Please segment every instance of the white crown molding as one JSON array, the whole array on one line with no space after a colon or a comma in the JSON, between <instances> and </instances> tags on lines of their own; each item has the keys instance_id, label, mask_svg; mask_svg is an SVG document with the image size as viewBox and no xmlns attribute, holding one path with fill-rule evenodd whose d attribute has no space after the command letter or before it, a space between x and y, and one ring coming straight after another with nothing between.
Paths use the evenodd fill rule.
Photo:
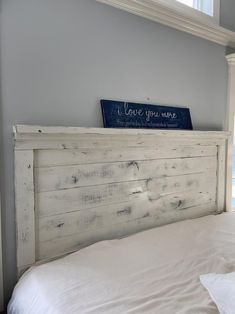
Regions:
<instances>
[{"instance_id":1,"label":"white crown molding","mask_svg":"<svg viewBox=\"0 0 235 314\"><path fill-rule=\"evenodd\" d=\"M160 23L168 26L191 34L222 45L226 46L235 47L235 32L226 29L222 27L211 21L204 16L200 16L195 11L195 18L185 12L178 9L166 3L162 2L162 0L96 0L99 2L104 3L129 12L146 18Z\"/></svg>"},{"instance_id":2,"label":"white crown molding","mask_svg":"<svg viewBox=\"0 0 235 314\"><path fill-rule=\"evenodd\" d=\"M231 54L230 54L226 56L227 61L229 65L235 65L235 53Z\"/></svg>"}]
</instances>

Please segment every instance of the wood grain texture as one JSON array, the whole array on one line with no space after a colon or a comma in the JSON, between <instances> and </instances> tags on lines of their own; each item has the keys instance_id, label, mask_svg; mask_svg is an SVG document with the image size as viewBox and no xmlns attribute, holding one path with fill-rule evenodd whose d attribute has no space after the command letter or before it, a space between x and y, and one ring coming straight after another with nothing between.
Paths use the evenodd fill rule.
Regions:
<instances>
[{"instance_id":1,"label":"wood grain texture","mask_svg":"<svg viewBox=\"0 0 235 314\"><path fill-rule=\"evenodd\" d=\"M199 131L177 130L143 129L114 129L110 128L106 129L105 128L77 127L50 126L31 125L23 125L19 124L12 127L15 139L20 139L22 138L27 139L38 134L40 138L43 135L59 136L59 138L63 138L63 136L68 135L71 140L71 136L86 135L93 136L97 134L104 135L129 135L154 135L157 137L174 138L178 138L182 137L187 138L200 138L201 140L208 139L220 139L224 140L229 134L228 132L214 131Z\"/></svg>"},{"instance_id":2,"label":"wood grain texture","mask_svg":"<svg viewBox=\"0 0 235 314\"><path fill-rule=\"evenodd\" d=\"M227 148L226 145L220 146L218 146L218 150L217 159L218 159L217 166L217 212L220 213L224 211L225 209L225 187L226 181L225 183L226 175L226 152Z\"/></svg>"},{"instance_id":3,"label":"wood grain texture","mask_svg":"<svg viewBox=\"0 0 235 314\"><path fill-rule=\"evenodd\" d=\"M41 149L45 150L50 149L72 149L91 148L98 149L102 148L125 147L144 147L148 146L152 147L161 145L165 146L167 140L169 147L191 144L192 146L198 145L211 146L220 144L222 145L227 134L226 132L212 132L193 131L152 130L120 129L87 128L53 127L27 126L23 126L21 125L14 128L15 145L15 149Z\"/></svg>"},{"instance_id":4,"label":"wood grain texture","mask_svg":"<svg viewBox=\"0 0 235 314\"><path fill-rule=\"evenodd\" d=\"M189 177L187 175L183 176L164 177L159 179L139 180L127 182L121 182L106 184L70 189L39 193L35 193L35 197L37 210L36 211L38 216L42 216L55 215L60 213L86 209L121 202L119 201L141 199L147 201L152 201L160 198L163 193L165 194L188 191L190 188L204 191L210 186L215 192L216 186L216 178L213 172L205 172L201 174L201 178L197 173L193 176Z\"/></svg>"},{"instance_id":5,"label":"wood grain texture","mask_svg":"<svg viewBox=\"0 0 235 314\"><path fill-rule=\"evenodd\" d=\"M18 228L17 239L20 250L17 263L19 271L34 262L56 257L101 240L119 238L142 230L185 219L198 217L213 213L221 212L224 208L224 184L226 132L204 132L145 130L127 130L72 128L25 126L16 126L15 132L16 169L15 169L17 221Z\"/></svg>"},{"instance_id":6,"label":"wood grain texture","mask_svg":"<svg viewBox=\"0 0 235 314\"><path fill-rule=\"evenodd\" d=\"M157 177L175 176L185 174L204 172L210 169L215 170L217 162L216 155L209 157L199 157L153 160L145 160L143 161L133 160L126 162L87 164L76 166L65 166L55 167L39 168L35 169L35 175L36 179L35 184L36 192L50 191L54 191L79 187L90 186L110 183L141 180L146 179L152 180L152 178Z\"/></svg>"},{"instance_id":7,"label":"wood grain texture","mask_svg":"<svg viewBox=\"0 0 235 314\"><path fill-rule=\"evenodd\" d=\"M156 227L182 220L196 218L215 213L215 202L208 202L203 205L197 206L181 211L176 211L173 217L172 212L164 212L159 216L148 216L138 219L115 225L108 225L104 228L92 230L87 230L87 231L76 235L72 235L64 237L59 237L55 239L43 242L37 245L37 260L44 260L60 256L66 253L72 252L102 240L121 238L147 229Z\"/></svg>"},{"instance_id":8,"label":"wood grain texture","mask_svg":"<svg viewBox=\"0 0 235 314\"><path fill-rule=\"evenodd\" d=\"M17 260L18 272L35 262L35 228L34 205L34 189L33 166L33 151L15 151L15 198L16 210L17 232Z\"/></svg>"},{"instance_id":9,"label":"wood grain texture","mask_svg":"<svg viewBox=\"0 0 235 314\"><path fill-rule=\"evenodd\" d=\"M114 147L118 148L125 147L126 149L130 147L162 146L166 144L166 139L163 137L157 138L156 136L148 135L141 136L139 135L135 136L133 135L127 136L123 135L119 136L112 135L113 139L109 136L100 135L95 137L95 139L85 135L82 137L78 136L73 139L69 139L69 137L64 138L60 139L57 135L54 139L54 137L46 137L44 141L40 136L30 139L17 140L15 144L15 149L18 150L36 150L40 149L42 150L55 149L60 150L65 149L84 149L88 148L99 149L100 147L107 148ZM201 142L199 138L188 138L190 145L197 146L197 145L204 146L214 146L223 144L223 140L212 138L213 139L205 138ZM187 142L185 138L177 138L177 142L178 146L185 146ZM169 147L177 145L175 139L169 138L167 139Z\"/></svg>"},{"instance_id":10,"label":"wood grain texture","mask_svg":"<svg viewBox=\"0 0 235 314\"><path fill-rule=\"evenodd\" d=\"M193 146L189 143L186 145L179 146L174 145L167 147L164 145L140 147L137 146L132 149L127 150L126 147L119 147L118 149L110 148L99 148L95 149L89 148L80 149L50 150L38 150L35 152L34 161L35 167L41 167L66 166L94 163L100 163L122 161L143 160L177 158L202 157L205 156L215 156L217 153L217 146L205 146L197 145Z\"/></svg>"},{"instance_id":11,"label":"wood grain texture","mask_svg":"<svg viewBox=\"0 0 235 314\"><path fill-rule=\"evenodd\" d=\"M199 206L203 204L213 202L215 207L215 194L212 189L205 192L190 190L186 193L177 193L160 196L158 199L148 200L150 199L137 199L109 205L96 207L86 210L80 210L53 216L42 217L38 219L39 237L39 241L41 242L78 233L82 233L88 230L93 230L102 228L108 225L112 225L143 218L148 216L161 218L161 214L166 213L167 212L173 216L176 211L180 211L188 209L194 206Z\"/></svg>"}]
</instances>

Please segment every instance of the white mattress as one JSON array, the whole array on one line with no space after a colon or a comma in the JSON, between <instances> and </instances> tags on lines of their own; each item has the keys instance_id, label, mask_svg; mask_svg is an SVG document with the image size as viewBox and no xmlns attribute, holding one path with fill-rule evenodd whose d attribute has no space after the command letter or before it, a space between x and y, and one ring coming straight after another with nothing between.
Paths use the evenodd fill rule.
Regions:
<instances>
[{"instance_id":1,"label":"white mattress","mask_svg":"<svg viewBox=\"0 0 235 314\"><path fill-rule=\"evenodd\" d=\"M153 229L119 240L106 241L98 243L56 261L32 268L23 276L15 288L8 310L10 314L16 313L41 314L51 313L55 314L60 313L96 314L103 313L117 314L128 313L181 314L199 314L203 313L212 314L219 313L204 287L200 284L199 275L209 273L225 273L235 271L235 214L229 213L216 216L208 216L203 218L181 222Z\"/></svg>"}]
</instances>

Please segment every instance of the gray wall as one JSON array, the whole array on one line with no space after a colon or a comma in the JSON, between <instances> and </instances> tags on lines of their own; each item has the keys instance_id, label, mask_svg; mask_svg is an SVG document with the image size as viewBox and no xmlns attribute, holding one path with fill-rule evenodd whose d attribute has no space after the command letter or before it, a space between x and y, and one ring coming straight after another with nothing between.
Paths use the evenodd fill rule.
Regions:
<instances>
[{"instance_id":1,"label":"gray wall","mask_svg":"<svg viewBox=\"0 0 235 314\"><path fill-rule=\"evenodd\" d=\"M174 30L91 0L2 0L1 17L1 101L3 152L2 187L3 204L2 209L6 296L8 298L15 280L15 238L13 184L13 160L12 125L18 123L53 125L88 126L102 126L99 98L125 99L135 101L190 106L195 129L221 130L225 119L226 89L227 70L225 58L225 48L202 39Z\"/></svg>"},{"instance_id":2,"label":"gray wall","mask_svg":"<svg viewBox=\"0 0 235 314\"><path fill-rule=\"evenodd\" d=\"M219 0L221 1L220 12L220 22L221 26L222 26L233 31L235 31L235 1L233 0Z\"/></svg>"}]
</instances>

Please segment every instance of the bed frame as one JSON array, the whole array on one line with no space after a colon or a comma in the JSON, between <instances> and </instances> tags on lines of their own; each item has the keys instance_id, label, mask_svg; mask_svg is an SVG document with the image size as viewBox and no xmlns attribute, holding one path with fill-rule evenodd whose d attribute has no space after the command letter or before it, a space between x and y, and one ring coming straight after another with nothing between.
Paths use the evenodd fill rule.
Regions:
<instances>
[{"instance_id":1,"label":"bed frame","mask_svg":"<svg viewBox=\"0 0 235 314\"><path fill-rule=\"evenodd\" d=\"M225 153L228 134L224 132L177 131L91 128L56 127L47 127L19 125L14 127L15 149L15 194L17 233L17 262L18 274L36 262L47 260L72 252L100 240L118 238L146 229L185 219L198 217L214 213L222 213L225 209Z\"/></svg>"}]
</instances>

